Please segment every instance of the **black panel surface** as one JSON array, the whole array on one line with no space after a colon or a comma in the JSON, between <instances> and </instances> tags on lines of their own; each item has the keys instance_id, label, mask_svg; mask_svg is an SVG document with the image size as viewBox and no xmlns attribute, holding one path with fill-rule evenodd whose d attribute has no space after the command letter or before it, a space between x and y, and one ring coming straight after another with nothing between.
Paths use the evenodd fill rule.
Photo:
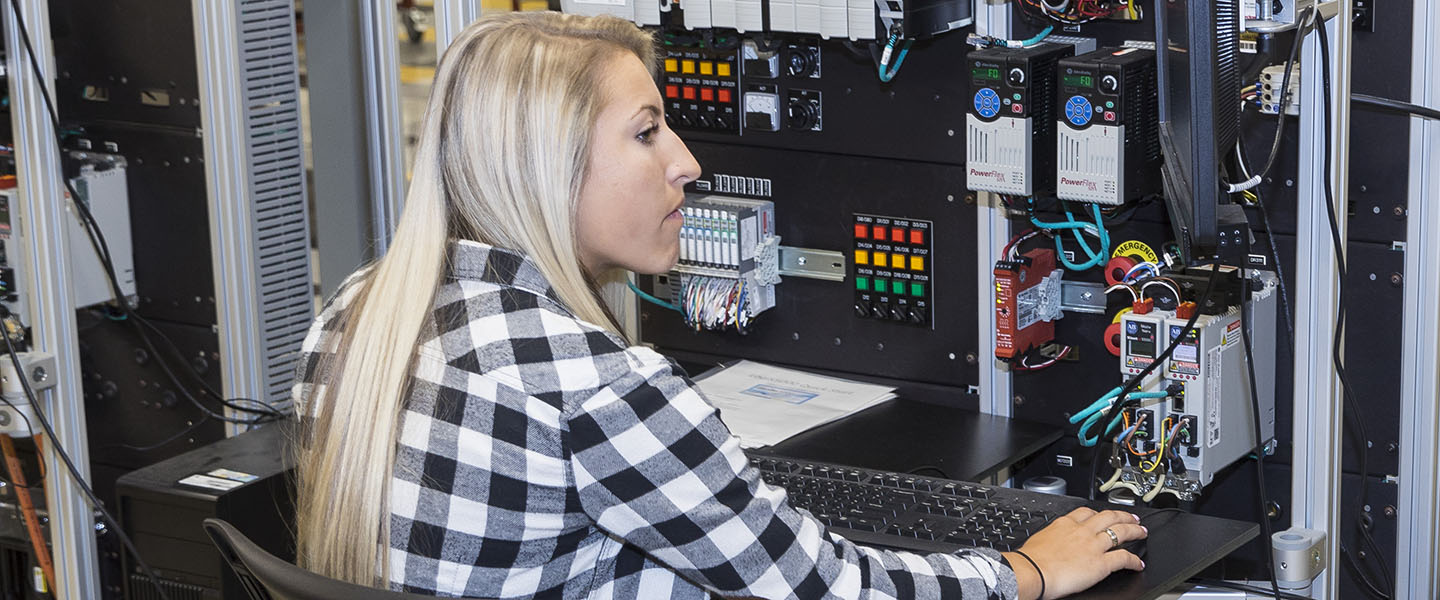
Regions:
<instances>
[{"instance_id":1,"label":"black panel surface","mask_svg":"<svg viewBox=\"0 0 1440 600\"><path fill-rule=\"evenodd\" d=\"M933 221L932 258L934 330L854 316L852 283L788 277L777 287L777 307L759 315L748 335L726 332L697 332L685 326L678 314L647 304L641 305L642 338L666 350L683 350L961 387L978 383L977 367L966 359L978 350L976 338L974 242L976 207L965 202L963 169L950 166L753 148L747 149L692 142L689 146L706 172L772 179L777 227L784 246L851 252L853 213L877 214Z\"/></svg>"}]
</instances>

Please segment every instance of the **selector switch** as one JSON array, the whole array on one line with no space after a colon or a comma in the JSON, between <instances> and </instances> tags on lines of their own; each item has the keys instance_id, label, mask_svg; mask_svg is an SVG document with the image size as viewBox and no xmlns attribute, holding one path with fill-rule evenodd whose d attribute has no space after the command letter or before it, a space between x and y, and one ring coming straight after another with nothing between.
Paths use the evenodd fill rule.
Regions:
<instances>
[{"instance_id":1,"label":"selector switch","mask_svg":"<svg viewBox=\"0 0 1440 600\"><path fill-rule=\"evenodd\" d=\"M1026 73L1022 68L1016 67L1010 69L1007 75L1007 79L1012 86L1021 86L1026 80Z\"/></svg>"}]
</instances>

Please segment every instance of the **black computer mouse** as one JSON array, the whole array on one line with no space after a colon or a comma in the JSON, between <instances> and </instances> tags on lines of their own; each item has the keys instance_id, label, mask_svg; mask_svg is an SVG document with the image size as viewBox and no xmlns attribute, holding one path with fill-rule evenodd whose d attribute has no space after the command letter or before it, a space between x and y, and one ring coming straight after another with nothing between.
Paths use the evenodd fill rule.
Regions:
<instances>
[{"instance_id":1,"label":"black computer mouse","mask_svg":"<svg viewBox=\"0 0 1440 600\"><path fill-rule=\"evenodd\" d=\"M1121 544L1120 549L1127 550L1143 560L1147 554L1148 544L1148 539L1137 539Z\"/></svg>"}]
</instances>

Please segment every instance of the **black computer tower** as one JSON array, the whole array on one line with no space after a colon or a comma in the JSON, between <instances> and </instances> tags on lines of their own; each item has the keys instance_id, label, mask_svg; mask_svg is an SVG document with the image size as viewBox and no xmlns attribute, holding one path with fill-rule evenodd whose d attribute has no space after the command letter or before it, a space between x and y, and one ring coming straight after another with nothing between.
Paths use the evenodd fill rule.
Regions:
<instances>
[{"instance_id":1,"label":"black computer tower","mask_svg":"<svg viewBox=\"0 0 1440 600\"><path fill-rule=\"evenodd\" d=\"M119 520L144 559L162 581L170 600L245 599L249 598L201 526L205 518L216 517L229 522L264 549L286 560L294 559L292 475L294 466L289 451L293 424L272 425L212 444L126 474L117 481ZM154 585L127 554L125 558L125 597L134 600L159 600Z\"/></svg>"}]
</instances>

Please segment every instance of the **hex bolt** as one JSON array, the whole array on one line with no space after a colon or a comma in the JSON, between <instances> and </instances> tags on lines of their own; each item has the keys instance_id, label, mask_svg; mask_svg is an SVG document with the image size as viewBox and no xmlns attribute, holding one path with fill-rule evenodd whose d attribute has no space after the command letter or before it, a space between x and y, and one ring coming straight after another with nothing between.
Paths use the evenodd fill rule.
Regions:
<instances>
[{"instance_id":1,"label":"hex bolt","mask_svg":"<svg viewBox=\"0 0 1440 600\"><path fill-rule=\"evenodd\" d=\"M978 356L974 352L966 353L965 359L968 364L978 364Z\"/></svg>"},{"instance_id":2,"label":"hex bolt","mask_svg":"<svg viewBox=\"0 0 1440 600\"><path fill-rule=\"evenodd\" d=\"M48 372L42 367L36 366L32 372L32 379L37 382L45 382L48 378Z\"/></svg>"},{"instance_id":3,"label":"hex bolt","mask_svg":"<svg viewBox=\"0 0 1440 600\"><path fill-rule=\"evenodd\" d=\"M1403 275L1397 272L1398 273L1390 273L1390 282L1393 286L1400 287L1403 283Z\"/></svg>"},{"instance_id":4,"label":"hex bolt","mask_svg":"<svg viewBox=\"0 0 1440 600\"><path fill-rule=\"evenodd\" d=\"M1013 403L1018 406L1025 404L1025 397L1022 395L1016 394L1013 399Z\"/></svg>"},{"instance_id":5,"label":"hex bolt","mask_svg":"<svg viewBox=\"0 0 1440 600\"><path fill-rule=\"evenodd\" d=\"M1388 505L1383 508L1383 513L1386 518L1390 519L1394 519L1397 514L1397 508L1391 505Z\"/></svg>"}]
</instances>

